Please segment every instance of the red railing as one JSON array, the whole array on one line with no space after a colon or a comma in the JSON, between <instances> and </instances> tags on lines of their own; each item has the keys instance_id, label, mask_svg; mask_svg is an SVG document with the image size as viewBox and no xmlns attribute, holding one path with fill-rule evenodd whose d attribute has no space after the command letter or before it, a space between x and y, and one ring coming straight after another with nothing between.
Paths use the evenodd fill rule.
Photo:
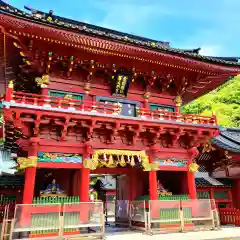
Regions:
<instances>
[{"instance_id":1,"label":"red railing","mask_svg":"<svg viewBox=\"0 0 240 240\"><path fill-rule=\"evenodd\" d=\"M228 208L224 208L226 209L219 209L218 212L219 210L220 221L222 225L231 225L240 226L240 209Z\"/></svg>"},{"instance_id":2,"label":"red railing","mask_svg":"<svg viewBox=\"0 0 240 240\"><path fill-rule=\"evenodd\" d=\"M11 102L26 104L37 106L41 106L54 108L61 109L73 109L79 111L94 112L106 114L119 114L121 110L121 109L120 105L116 104L109 104L97 102L91 102L79 100L63 98L59 97L44 95L31 94L22 92L15 92L13 93Z\"/></svg>"},{"instance_id":3,"label":"red railing","mask_svg":"<svg viewBox=\"0 0 240 240\"><path fill-rule=\"evenodd\" d=\"M11 102L22 104L27 104L37 106L42 106L51 108L64 109L71 109L79 111L88 112L94 112L106 114L112 114L119 115L121 112L121 104L110 104L98 102L91 102L79 100L63 98L52 96L32 94L21 92L14 92L11 97ZM156 110L152 110L143 108L139 108L137 111L137 116L143 119L156 120L167 120L181 122L197 124L207 124L216 125L216 116L204 116L189 114L182 114L178 112L170 112L167 110L162 109Z\"/></svg>"},{"instance_id":4,"label":"red railing","mask_svg":"<svg viewBox=\"0 0 240 240\"><path fill-rule=\"evenodd\" d=\"M210 116L212 117L196 115L192 114L183 114L176 112L170 112L167 110L162 109L156 110L152 110L148 109L140 108L138 112L138 116L140 116L143 118L157 120L168 120L181 122L199 124L209 124L216 125L216 116Z\"/></svg>"}]
</instances>

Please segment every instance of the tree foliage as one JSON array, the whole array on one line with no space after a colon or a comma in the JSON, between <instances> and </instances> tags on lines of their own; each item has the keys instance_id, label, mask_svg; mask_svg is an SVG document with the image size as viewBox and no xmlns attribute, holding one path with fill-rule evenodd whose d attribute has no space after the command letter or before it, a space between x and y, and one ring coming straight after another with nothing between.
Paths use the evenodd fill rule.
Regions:
<instances>
[{"instance_id":1,"label":"tree foliage","mask_svg":"<svg viewBox=\"0 0 240 240\"><path fill-rule=\"evenodd\" d=\"M219 125L229 127L235 127L240 128L240 75L236 76L238 77L233 78L222 85L218 88L209 93L182 107L181 112L189 114L198 114L207 116L211 116L214 111L217 117L218 123Z\"/></svg>"}]
</instances>

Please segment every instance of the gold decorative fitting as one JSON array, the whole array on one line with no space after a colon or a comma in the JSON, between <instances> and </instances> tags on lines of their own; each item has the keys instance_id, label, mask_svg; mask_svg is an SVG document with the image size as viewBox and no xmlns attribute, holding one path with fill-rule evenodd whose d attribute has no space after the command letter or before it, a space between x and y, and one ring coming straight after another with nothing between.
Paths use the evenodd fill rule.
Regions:
<instances>
[{"instance_id":1,"label":"gold decorative fitting","mask_svg":"<svg viewBox=\"0 0 240 240\"><path fill-rule=\"evenodd\" d=\"M38 83L36 84L42 88L46 88L49 83L49 75L43 75L40 79L40 77L35 78L35 82Z\"/></svg>"},{"instance_id":2,"label":"gold decorative fitting","mask_svg":"<svg viewBox=\"0 0 240 240\"><path fill-rule=\"evenodd\" d=\"M182 100L181 96L177 96L175 99L176 106L179 107L182 105Z\"/></svg>"},{"instance_id":3,"label":"gold decorative fitting","mask_svg":"<svg viewBox=\"0 0 240 240\"><path fill-rule=\"evenodd\" d=\"M149 99L151 97L151 93L150 92L146 92L144 95L144 99Z\"/></svg>"},{"instance_id":4,"label":"gold decorative fitting","mask_svg":"<svg viewBox=\"0 0 240 240\"><path fill-rule=\"evenodd\" d=\"M194 173L198 171L199 167L199 165L193 162L193 164L192 162L189 166L189 171Z\"/></svg>"},{"instance_id":5,"label":"gold decorative fitting","mask_svg":"<svg viewBox=\"0 0 240 240\"><path fill-rule=\"evenodd\" d=\"M208 153L212 151L212 150L216 150L215 149L210 142L206 142L208 143L205 143L203 148L202 153Z\"/></svg>"},{"instance_id":6,"label":"gold decorative fitting","mask_svg":"<svg viewBox=\"0 0 240 240\"><path fill-rule=\"evenodd\" d=\"M89 93L91 86L91 85L88 81L87 83L85 83L84 87L84 91L87 95Z\"/></svg>"},{"instance_id":7,"label":"gold decorative fitting","mask_svg":"<svg viewBox=\"0 0 240 240\"><path fill-rule=\"evenodd\" d=\"M72 99L72 95L70 94L66 94L64 97L65 98L63 99L70 100Z\"/></svg>"},{"instance_id":8,"label":"gold decorative fitting","mask_svg":"<svg viewBox=\"0 0 240 240\"><path fill-rule=\"evenodd\" d=\"M10 80L8 85L8 89L9 88L13 89L14 87L13 81L11 80Z\"/></svg>"},{"instance_id":9,"label":"gold decorative fitting","mask_svg":"<svg viewBox=\"0 0 240 240\"><path fill-rule=\"evenodd\" d=\"M91 159L85 159L83 163L84 167L89 169L94 170L99 167L99 168L102 167L115 168L119 165L123 167L125 167L127 164L133 167L138 163L139 164L143 167L144 171L150 171L155 170L159 167L158 163L154 163L150 164L149 161L148 157L145 152L146 151L135 151L119 150L115 150L104 149L100 150L96 150Z\"/></svg>"},{"instance_id":10,"label":"gold decorative fitting","mask_svg":"<svg viewBox=\"0 0 240 240\"><path fill-rule=\"evenodd\" d=\"M21 47L17 42L13 42L13 45L17 48L21 48Z\"/></svg>"},{"instance_id":11,"label":"gold decorative fitting","mask_svg":"<svg viewBox=\"0 0 240 240\"><path fill-rule=\"evenodd\" d=\"M36 167L37 165L37 156L30 156L26 158L22 157L17 158L17 162L19 165L18 169L20 170L25 169L31 167Z\"/></svg>"}]
</instances>

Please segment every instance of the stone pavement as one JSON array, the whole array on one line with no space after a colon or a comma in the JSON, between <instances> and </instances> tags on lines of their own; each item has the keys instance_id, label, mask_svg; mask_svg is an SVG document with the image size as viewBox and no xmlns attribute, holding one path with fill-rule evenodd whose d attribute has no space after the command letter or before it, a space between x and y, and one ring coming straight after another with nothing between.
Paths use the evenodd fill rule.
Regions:
<instances>
[{"instance_id":1,"label":"stone pavement","mask_svg":"<svg viewBox=\"0 0 240 240\"><path fill-rule=\"evenodd\" d=\"M131 232L121 233L113 233L106 236L106 240L208 240L212 239L219 240L240 240L240 227L224 227L220 230L208 231L190 232L186 233L178 233L160 234L151 236L142 234L142 233Z\"/></svg>"}]
</instances>

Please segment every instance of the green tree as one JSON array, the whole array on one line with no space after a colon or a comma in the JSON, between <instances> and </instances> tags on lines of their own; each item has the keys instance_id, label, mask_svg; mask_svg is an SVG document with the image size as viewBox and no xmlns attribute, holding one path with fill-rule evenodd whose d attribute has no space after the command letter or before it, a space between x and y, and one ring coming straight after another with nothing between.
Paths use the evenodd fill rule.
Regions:
<instances>
[{"instance_id":1,"label":"green tree","mask_svg":"<svg viewBox=\"0 0 240 240\"><path fill-rule=\"evenodd\" d=\"M229 127L235 127L240 128L240 75L236 76L238 77L233 78L225 83L218 88L207 94L197 99L191 103L184 105L181 110L183 113L192 114L198 114L207 116L211 116L214 111L217 117L218 123L219 125Z\"/></svg>"}]
</instances>

